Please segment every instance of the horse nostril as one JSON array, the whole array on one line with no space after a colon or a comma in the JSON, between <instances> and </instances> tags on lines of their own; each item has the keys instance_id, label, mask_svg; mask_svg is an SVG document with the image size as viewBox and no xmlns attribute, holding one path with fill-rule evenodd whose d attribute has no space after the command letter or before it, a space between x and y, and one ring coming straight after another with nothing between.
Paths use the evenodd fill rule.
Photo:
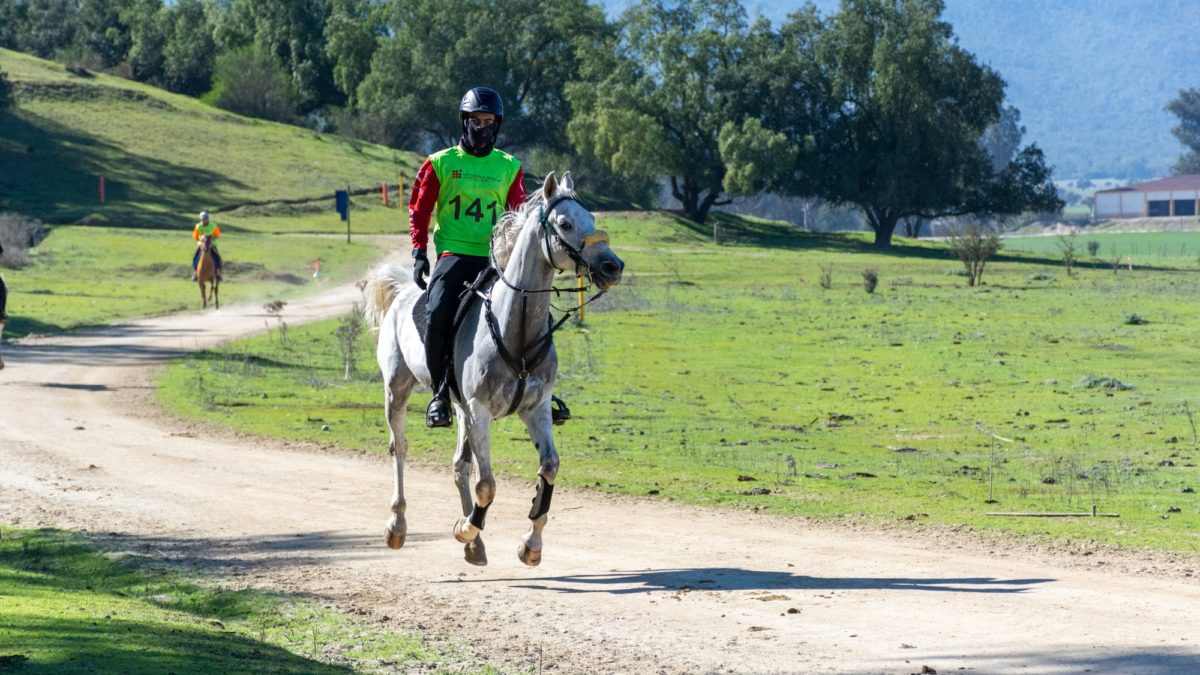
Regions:
<instances>
[{"instance_id":1,"label":"horse nostril","mask_svg":"<svg viewBox=\"0 0 1200 675\"><path fill-rule=\"evenodd\" d=\"M608 275L614 275L621 272L623 266L611 261L606 261L601 266L603 272Z\"/></svg>"}]
</instances>

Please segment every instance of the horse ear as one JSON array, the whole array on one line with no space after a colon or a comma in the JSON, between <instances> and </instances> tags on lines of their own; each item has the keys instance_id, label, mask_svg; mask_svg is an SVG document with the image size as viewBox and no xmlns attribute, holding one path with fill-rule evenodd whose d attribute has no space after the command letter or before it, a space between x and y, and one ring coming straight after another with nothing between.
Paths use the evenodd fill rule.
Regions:
<instances>
[{"instance_id":1,"label":"horse ear","mask_svg":"<svg viewBox=\"0 0 1200 675\"><path fill-rule=\"evenodd\" d=\"M569 170L564 173L561 181L559 185L562 190L566 192L574 192L574 186L573 179Z\"/></svg>"},{"instance_id":2,"label":"horse ear","mask_svg":"<svg viewBox=\"0 0 1200 675\"><path fill-rule=\"evenodd\" d=\"M544 201L548 203L553 197L557 189L557 182L553 171L547 175L543 185L543 191Z\"/></svg>"}]
</instances>

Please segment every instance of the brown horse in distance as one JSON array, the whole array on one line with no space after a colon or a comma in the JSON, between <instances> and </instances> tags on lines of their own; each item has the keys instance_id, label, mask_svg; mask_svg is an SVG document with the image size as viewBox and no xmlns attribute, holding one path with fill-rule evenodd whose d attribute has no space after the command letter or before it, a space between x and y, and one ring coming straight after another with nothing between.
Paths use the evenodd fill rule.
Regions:
<instances>
[{"instance_id":1,"label":"brown horse in distance","mask_svg":"<svg viewBox=\"0 0 1200 675\"><path fill-rule=\"evenodd\" d=\"M196 275L199 286L203 309L207 307L210 294L208 289L211 287L211 295L215 308L219 310L219 299L218 294L219 282L217 278L215 261L211 251L212 241L212 235L204 235L198 245L200 253L196 271ZM207 289L205 284L209 284Z\"/></svg>"}]
</instances>

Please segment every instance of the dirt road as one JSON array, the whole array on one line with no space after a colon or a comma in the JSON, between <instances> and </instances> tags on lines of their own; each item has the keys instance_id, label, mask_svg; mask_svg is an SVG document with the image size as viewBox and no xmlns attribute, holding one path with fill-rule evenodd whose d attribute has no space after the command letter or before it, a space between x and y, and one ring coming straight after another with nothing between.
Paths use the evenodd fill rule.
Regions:
<instances>
[{"instance_id":1,"label":"dirt road","mask_svg":"<svg viewBox=\"0 0 1200 675\"><path fill-rule=\"evenodd\" d=\"M158 555L175 566L214 569L245 584L312 594L331 604L387 625L474 645L478 660L513 672L618 673L920 673L925 665L939 673L1200 673L1200 584L1183 563L1098 553L1078 556L982 544L956 535L926 531L880 533L739 512L719 512L563 489L556 492L541 568L525 568L514 555L533 493L532 483L502 481L485 533L491 565L470 567L449 532L459 508L447 467L415 467L408 473L409 539L402 551L386 550L382 536L391 485L387 456L360 457L238 437L174 421L154 409L150 386L155 368L173 355L265 328L262 308L233 306L214 313L153 318L77 335L5 345L6 370L0 371L0 522L110 532L114 544ZM285 307L289 324L341 313L360 295L350 284ZM563 448L563 474L570 471L570 448Z\"/></svg>"}]
</instances>

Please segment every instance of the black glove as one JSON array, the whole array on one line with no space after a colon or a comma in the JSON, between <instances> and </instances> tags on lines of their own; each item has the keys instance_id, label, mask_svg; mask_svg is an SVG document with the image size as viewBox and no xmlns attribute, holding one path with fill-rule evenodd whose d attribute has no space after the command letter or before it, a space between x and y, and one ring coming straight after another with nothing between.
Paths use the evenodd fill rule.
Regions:
<instances>
[{"instance_id":1,"label":"black glove","mask_svg":"<svg viewBox=\"0 0 1200 675\"><path fill-rule=\"evenodd\" d=\"M430 275L430 265L428 258L424 249L416 248L411 252L414 260L413 267L413 280L421 290L425 290L427 286L426 278Z\"/></svg>"}]
</instances>

